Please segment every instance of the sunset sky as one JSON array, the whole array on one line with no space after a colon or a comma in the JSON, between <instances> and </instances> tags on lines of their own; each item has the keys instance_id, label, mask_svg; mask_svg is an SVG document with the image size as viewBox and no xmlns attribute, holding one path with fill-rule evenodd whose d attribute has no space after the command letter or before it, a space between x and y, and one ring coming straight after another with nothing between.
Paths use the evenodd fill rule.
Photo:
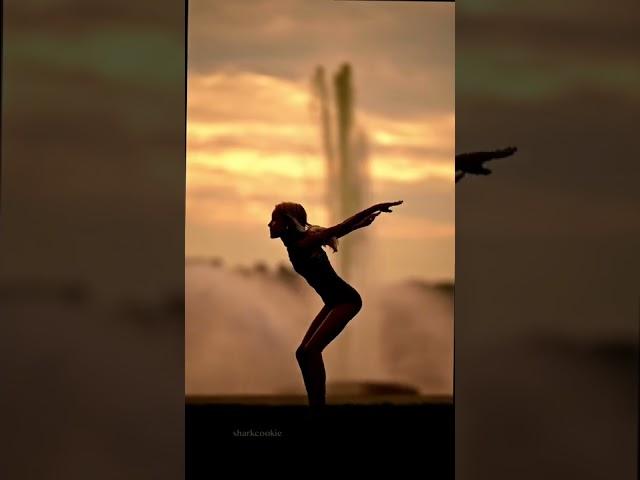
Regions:
<instances>
[{"instance_id":1,"label":"sunset sky","mask_svg":"<svg viewBox=\"0 0 640 480\"><path fill-rule=\"evenodd\" d=\"M229 265L251 265L260 260L272 266L288 260L281 242L269 240L267 226L273 206L282 200L303 203L312 223L325 225L329 219L325 201L325 166L321 148L319 128L311 112L310 83L314 69L321 64L331 77L345 61L353 66L357 124L366 131L370 143L371 195L367 203L400 199L406 202L391 215L379 219L372 227L375 272L391 282L409 277L437 280L452 280L454 268L454 4L374 2L313 2L298 0L265 0L246 3L200 0L189 2L188 119L186 256L219 256Z\"/></svg>"}]
</instances>

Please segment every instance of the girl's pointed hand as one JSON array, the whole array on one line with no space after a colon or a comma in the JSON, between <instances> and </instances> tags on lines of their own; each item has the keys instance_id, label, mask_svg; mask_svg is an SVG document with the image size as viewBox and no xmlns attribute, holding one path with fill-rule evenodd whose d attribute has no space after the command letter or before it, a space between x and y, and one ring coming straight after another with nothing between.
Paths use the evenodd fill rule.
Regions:
<instances>
[{"instance_id":1,"label":"girl's pointed hand","mask_svg":"<svg viewBox=\"0 0 640 480\"><path fill-rule=\"evenodd\" d=\"M403 203L403 199L398 201L391 202L387 202L379 204L379 208L380 212L391 213L392 211L390 207L399 205Z\"/></svg>"}]
</instances>

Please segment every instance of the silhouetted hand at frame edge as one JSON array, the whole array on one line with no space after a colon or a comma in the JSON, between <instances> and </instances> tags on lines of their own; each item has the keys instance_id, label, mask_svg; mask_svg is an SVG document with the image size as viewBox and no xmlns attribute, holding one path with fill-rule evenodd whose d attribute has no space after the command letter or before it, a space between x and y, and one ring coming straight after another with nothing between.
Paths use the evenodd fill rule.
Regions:
<instances>
[{"instance_id":1,"label":"silhouetted hand at frame edge","mask_svg":"<svg viewBox=\"0 0 640 480\"><path fill-rule=\"evenodd\" d=\"M502 149L501 149L494 151L494 154L495 158L502 158L510 156L517 152L517 147L513 146Z\"/></svg>"}]
</instances>

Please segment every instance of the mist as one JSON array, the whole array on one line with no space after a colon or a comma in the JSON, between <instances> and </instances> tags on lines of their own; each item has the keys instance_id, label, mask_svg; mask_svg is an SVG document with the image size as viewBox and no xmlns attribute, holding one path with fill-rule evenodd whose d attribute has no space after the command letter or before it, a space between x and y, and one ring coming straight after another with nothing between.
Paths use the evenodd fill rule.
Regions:
<instances>
[{"instance_id":1,"label":"mist","mask_svg":"<svg viewBox=\"0 0 640 480\"><path fill-rule=\"evenodd\" d=\"M200 264L186 266L185 371L186 395L259 395L304 394L304 388L294 353L308 326L322 306L321 300L306 283L287 268L269 272L266 268L232 269L219 265ZM410 387L425 395L450 395L452 391L453 335L453 290L417 281L406 281L392 284L373 285L364 289L354 282L363 297L363 308L338 337L323 351L328 383L341 381L362 382L387 382ZM339 343L347 353L347 364L335 355L342 349L336 347Z\"/></svg>"}]
</instances>

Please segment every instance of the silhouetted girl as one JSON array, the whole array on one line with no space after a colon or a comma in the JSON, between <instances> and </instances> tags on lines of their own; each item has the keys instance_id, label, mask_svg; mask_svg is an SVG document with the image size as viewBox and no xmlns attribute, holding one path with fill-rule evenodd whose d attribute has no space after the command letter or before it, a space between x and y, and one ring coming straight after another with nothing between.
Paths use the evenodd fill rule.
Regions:
<instances>
[{"instance_id":1,"label":"silhouetted girl","mask_svg":"<svg viewBox=\"0 0 640 480\"><path fill-rule=\"evenodd\" d=\"M280 238L286 247L294 270L304 278L316 291L324 301L324 305L311 324L296 352L296 357L301 370L310 405L325 405L326 375L322 355L324 348L343 330L346 325L362 308L362 300L357 291L336 273L322 247L326 245L337 251L338 239L357 229L370 225L381 212L391 212L390 207L401 204L402 201L377 204L362 211L334 226L326 228L310 225L307 221L307 213L301 204L288 202L280 203L274 208L269 226L271 238Z\"/></svg>"}]
</instances>

